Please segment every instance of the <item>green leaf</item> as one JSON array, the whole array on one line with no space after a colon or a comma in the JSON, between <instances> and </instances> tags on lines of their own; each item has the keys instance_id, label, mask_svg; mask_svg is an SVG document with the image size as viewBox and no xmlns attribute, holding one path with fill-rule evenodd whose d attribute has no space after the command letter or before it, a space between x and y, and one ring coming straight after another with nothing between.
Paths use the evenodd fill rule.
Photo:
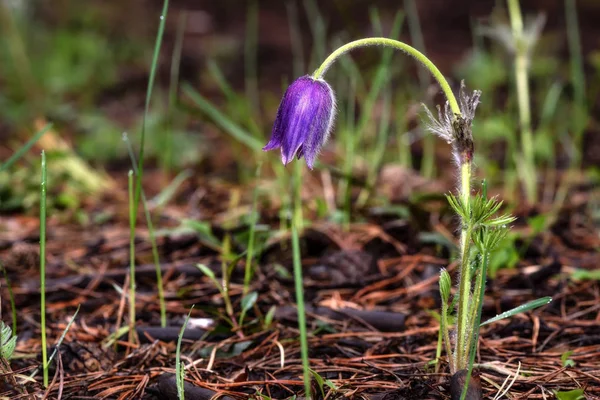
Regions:
<instances>
[{"instance_id":1,"label":"green leaf","mask_svg":"<svg viewBox=\"0 0 600 400\"><path fill-rule=\"evenodd\" d=\"M461 199L457 197L453 194L448 194L447 193L446 198L449 204L458 215L464 220L469 220L469 214L467 210L465 208L463 204Z\"/></svg>"},{"instance_id":2,"label":"green leaf","mask_svg":"<svg viewBox=\"0 0 600 400\"><path fill-rule=\"evenodd\" d=\"M183 219L181 222L181 228L195 231L201 239L206 242L206 244L213 246L213 248L218 249L220 248L221 244L212 232L212 228L210 223L205 221L199 221L191 219Z\"/></svg>"},{"instance_id":3,"label":"green leaf","mask_svg":"<svg viewBox=\"0 0 600 400\"><path fill-rule=\"evenodd\" d=\"M442 316L441 318L441 314L433 310L426 310L426 313L433 318L438 322L441 322ZM453 315L447 315L447 321L449 325L451 325L455 324L455 316ZM448 307L449 309L452 307Z\"/></svg>"},{"instance_id":4,"label":"green leaf","mask_svg":"<svg viewBox=\"0 0 600 400\"><path fill-rule=\"evenodd\" d=\"M455 243L454 243L445 236L437 232L422 232L418 234L418 239L421 243L426 244L432 244L439 245L443 246L447 248L451 251L457 251L458 249Z\"/></svg>"},{"instance_id":5,"label":"green leaf","mask_svg":"<svg viewBox=\"0 0 600 400\"><path fill-rule=\"evenodd\" d=\"M503 319L508 318L520 313L526 312L539 307L547 304L553 301L551 297L547 296L539 299L534 300L519 306L496 316L480 324L480 327Z\"/></svg>"},{"instance_id":6,"label":"green leaf","mask_svg":"<svg viewBox=\"0 0 600 400\"><path fill-rule=\"evenodd\" d=\"M600 280L600 269L594 270L589 271L591 270L576 269L571 275L572 279L577 280Z\"/></svg>"},{"instance_id":7,"label":"green leaf","mask_svg":"<svg viewBox=\"0 0 600 400\"><path fill-rule=\"evenodd\" d=\"M489 270L489 274L493 279L496 275L498 270L502 268L514 268L518 262L520 258L518 253L513 246L500 246L500 247L494 254L494 255L490 261ZM512 242L512 240L507 240L508 242Z\"/></svg>"},{"instance_id":8,"label":"green leaf","mask_svg":"<svg viewBox=\"0 0 600 400\"><path fill-rule=\"evenodd\" d=\"M54 350L48 360L48 364L50 364L54 358L57 353L57 352L61 345L64 340L67 333L70 329L76 318L80 309L80 305L78 305L78 307L65 328L62 333L54 349Z\"/></svg>"},{"instance_id":9,"label":"green leaf","mask_svg":"<svg viewBox=\"0 0 600 400\"><path fill-rule=\"evenodd\" d=\"M403 205L394 204L392 205L387 205L383 206L373 207L369 210L371 214L376 216L385 215L392 215L400 219L407 219L411 217L411 212L408 207Z\"/></svg>"},{"instance_id":10,"label":"green leaf","mask_svg":"<svg viewBox=\"0 0 600 400\"><path fill-rule=\"evenodd\" d=\"M541 214L536 216L527 219L527 223L531 228L534 235L536 235L540 233L544 230L545 230L548 222L548 219L546 215Z\"/></svg>"},{"instance_id":11,"label":"green leaf","mask_svg":"<svg viewBox=\"0 0 600 400\"><path fill-rule=\"evenodd\" d=\"M222 296L224 293L223 287L222 287L221 283L217 280L215 275L213 271L209 268L203 264L196 264L196 267L201 270L201 272L211 280L219 292L220 292Z\"/></svg>"},{"instance_id":12,"label":"green leaf","mask_svg":"<svg viewBox=\"0 0 600 400\"><path fill-rule=\"evenodd\" d=\"M271 306L271 308L270 308L265 316L264 323L265 328L268 329L271 325L273 321L276 309L276 307L275 306Z\"/></svg>"},{"instance_id":13,"label":"green leaf","mask_svg":"<svg viewBox=\"0 0 600 400\"><path fill-rule=\"evenodd\" d=\"M52 127L52 124L48 124L40 130L23 146L16 151L5 163L0 166L0 172L5 170L17 161L37 142L41 137L44 134Z\"/></svg>"},{"instance_id":14,"label":"green leaf","mask_svg":"<svg viewBox=\"0 0 600 400\"><path fill-rule=\"evenodd\" d=\"M578 400L585 399L584 393L583 389L574 389L574 390L563 392L554 391L555 396L559 400Z\"/></svg>"},{"instance_id":15,"label":"green leaf","mask_svg":"<svg viewBox=\"0 0 600 400\"><path fill-rule=\"evenodd\" d=\"M213 271L203 264L197 264L196 267L201 270L204 275L205 275L210 279L214 281L215 279L216 281L215 275Z\"/></svg>"},{"instance_id":16,"label":"green leaf","mask_svg":"<svg viewBox=\"0 0 600 400\"><path fill-rule=\"evenodd\" d=\"M571 350L566 352L561 355L561 362L564 368L565 367L573 367L575 366L575 362L569 358L574 353Z\"/></svg>"},{"instance_id":17,"label":"green leaf","mask_svg":"<svg viewBox=\"0 0 600 400\"><path fill-rule=\"evenodd\" d=\"M10 360L14 352L16 345L17 336L13 336L11 328L9 326L5 325L3 321L0 321L0 358L6 360Z\"/></svg>"},{"instance_id":18,"label":"green leaf","mask_svg":"<svg viewBox=\"0 0 600 400\"><path fill-rule=\"evenodd\" d=\"M337 391L338 389L337 387L331 380L327 379L324 383L333 391Z\"/></svg>"},{"instance_id":19,"label":"green leaf","mask_svg":"<svg viewBox=\"0 0 600 400\"><path fill-rule=\"evenodd\" d=\"M488 227L480 230L474 233L473 238L475 244L481 253L492 252L506 237L509 231L504 225L499 227Z\"/></svg>"},{"instance_id":20,"label":"green leaf","mask_svg":"<svg viewBox=\"0 0 600 400\"><path fill-rule=\"evenodd\" d=\"M214 106L205 98L188 84L183 84L183 90L201 110L208 116L221 128L235 139L242 143L251 149L258 152L262 149L263 145L260 141L245 130L239 126Z\"/></svg>"},{"instance_id":21,"label":"green leaf","mask_svg":"<svg viewBox=\"0 0 600 400\"><path fill-rule=\"evenodd\" d=\"M507 225L514 222L516 218L508 214L507 214L494 218L490 219L482 223L486 226L491 227L499 227Z\"/></svg>"},{"instance_id":22,"label":"green leaf","mask_svg":"<svg viewBox=\"0 0 600 400\"><path fill-rule=\"evenodd\" d=\"M324 389L323 387L325 382L323 378L315 371L313 369L309 369L310 372L313 377L317 383L318 386L320 390L321 394L324 399L325 396Z\"/></svg>"},{"instance_id":23,"label":"green leaf","mask_svg":"<svg viewBox=\"0 0 600 400\"><path fill-rule=\"evenodd\" d=\"M151 208L162 207L166 205L174 196L177 190L186 179L190 178L193 174L191 170L183 170L176 176L172 182L155 197L148 202L150 207Z\"/></svg>"},{"instance_id":24,"label":"green leaf","mask_svg":"<svg viewBox=\"0 0 600 400\"><path fill-rule=\"evenodd\" d=\"M248 294L241 299L241 305L242 313L246 313L247 311L251 309L256 302L258 298L258 292L254 291Z\"/></svg>"}]
</instances>

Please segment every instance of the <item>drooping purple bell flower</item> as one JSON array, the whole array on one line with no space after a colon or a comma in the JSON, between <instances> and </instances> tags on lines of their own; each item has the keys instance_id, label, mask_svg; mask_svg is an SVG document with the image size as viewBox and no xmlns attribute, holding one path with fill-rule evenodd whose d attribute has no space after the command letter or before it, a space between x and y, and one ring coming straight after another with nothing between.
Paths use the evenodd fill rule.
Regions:
<instances>
[{"instance_id":1,"label":"drooping purple bell flower","mask_svg":"<svg viewBox=\"0 0 600 400\"><path fill-rule=\"evenodd\" d=\"M316 79L308 75L299 78L292 83L286 91L279 107L273 128L271 139L263 149L265 151L281 148L282 164L287 165L296 155L299 159L304 155L308 167L312 169L316 158L321 148L327 140L332 127L335 116L335 99L332 88L322 79Z\"/></svg>"}]
</instances>

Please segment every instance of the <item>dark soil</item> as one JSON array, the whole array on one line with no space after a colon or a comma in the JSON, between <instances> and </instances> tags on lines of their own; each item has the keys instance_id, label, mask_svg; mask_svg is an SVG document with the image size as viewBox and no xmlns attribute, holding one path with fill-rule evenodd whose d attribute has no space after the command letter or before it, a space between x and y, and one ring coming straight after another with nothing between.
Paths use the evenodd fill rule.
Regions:
<instances>
[{"instance_id":1,"label":"dark soil","mask_svg":"<svg viewBox=\"0 0 600 400\"><path fill-rule=\"evenodd\" d=\"M225 315L222 299L212 283L193 265L201 262L220 274L220 254L196 234L169 234L158 241L167 298L168 328L160 328L154 269L146 231L139 229L136 249L137 271L137 333L140 345L127 342L126 334L115 346L105 346L105 340L115 329L126 304L116 289L126 283L129 252L127 218L118 210L108 222L79 226L51 217L48 229L48 299L49 343L56 343L78 305L82 306L58 353L58 368L51 371L50 397L81 398L175 398L174 375L175 344L181 323L191 304L197 305L191 317L211 319L210 327L198 326L187 329L182 352L187 371L189 398L209 398L216 393L239 399L259 392L280 400L302 390L292 279L274 267L278 263L291 274L290 243L286 237L270 244L264 251L251 289L260 293L255 307L249 311L243 331L232 332L218 315ZM439 309L437 282L439 269L447 266L452 274L456 268L436 245L426 245L416 239L418 221L379 217L343 230L336 225L317 223L303 234L302 243L310 343L311 367L324 379L332 380L338 389L328 397L347 396L354 398L447 398L449 378L442 363L438 371L429 363L435 358L438 324L429 311ZM554 301L542 309L482 328L479 352L484 398L496 392L489 382L500 384L521 365L521 374L510 391L528 398L543 398L554 390L584 387L589 398L600 395L598 372L600 341L598 294L600 290L598 281L575 281L570 277L574 268L594 269L600 261L600 239L581 208L565 209L552 228L519 249L528 256L514 270L503 270L490 282L484 308L484 319L540 296L552 296ZM19 353L40 357L39 327L38 226L36 217L4 217L1 223L14 229L1 235L2 255L15 296L19 320ZM178 215L198 214L199 210L180 197L177 204L163 210L159 219L165 227ZM2 390L12 398L45 391L37 383ZM235 270L230 292L239 311L243 262ZM14 373L27 374L39 364L34 357L14 360ZM421 204L429 209L427 231L449 232L452 228L431 217L432 204ZM189 186L204 187L211 196L219 197L218 188L197 180ZM106 210L124 209L125 201L107 198ZM273 324L266 328L262 322L272 305L276 307ZM564 368L560 356L569 350L575 366Z\"/></svg>"}]
</instances>

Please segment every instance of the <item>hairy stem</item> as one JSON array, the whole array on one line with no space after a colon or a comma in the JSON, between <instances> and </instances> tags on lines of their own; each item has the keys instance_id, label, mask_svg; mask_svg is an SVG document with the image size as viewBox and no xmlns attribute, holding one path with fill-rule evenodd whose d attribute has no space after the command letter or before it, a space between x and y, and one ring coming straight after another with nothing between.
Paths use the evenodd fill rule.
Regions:
<instances>
[{"instance_id":1,"label":"hairy stem","mask_svg":"<svg viewBox=\"0 0 600 400\"><path fill-rule=\"evenodd\" d=\"M483 266L484 262L487 265L489 258L489 253L486 248L481 258L479 271L477 275L475 285L473 291L472 301L470 305L468 321L471 321L466 333L467 339L465 346L466 349L472 349L473 346L476 346L475 340L476 334L478 337L479 326L472 322L477 320L477 316L481 311L483 304L483 299L482 294L485 290L485 281L486 277L483 272L487 273L487 268Z\"/></svg>"},{"instance_id":2,"label":"hairy stem","mask_svg":"<svg viewBox=\"0 0 600 400\"><path fill-rule=\"evenodd\" d=\"M461 396L461 400L465 400L474 365L480 328L482 308L484 300L485 283L489 261L489 249L484 248L481 263L480 271L479 271L481 279L481 290L475 292L474 296L477 302L477 305L475 309L476 313L473 322L472 340L469 345L469 353L467 369L467 374L465 378L465 384Z\"/></svg>"},{"instance_id":3,"label":"hairy stem","mask_svg":"<svg viewBox=\"0 0 600 400\"><path fill-rule=\"evenodd\" d=\"M396 40L387 38L377 37L375 38L367 38L356 40L340 47L329 56L313 74L313 78L320 79L340 56L352 50L363 47L374 46L381 46L390 47L404 52L418 61L432 74L434 78L439 84L442 90L447 98L453 113L457 115L462 115L457 101L447 81L436 66L423 54L411 46Z\"/></svg>"},{"instance_id":4,"label":"hairy stem","mask_svg":"<svg viewBox=\"0 0 600 400\"><path fill-rule=\"evenodd\" d=\"M301 200L297 192L294 195L293 216L291 222L292 245L293 261L293 269L295 286L298 321L298 325L300 333L300 338L301 356L303 371L303 375L305 390L305 399L311 399L311 378L309 362L308 345L308 339L306 323L306 317L304 303L303 280L298 221L300 220L299 215L299 211L301 207Z\"/></svg>"},{"instance_id":5,"label":"hairy stem","mask_svg":"<svg viewBox=\"0 0 600 400\"><path fill-rule=\"evenodd\" d=\"M457 322L457 337L455 351L455 371L464 368L466 336L467 332L469 301L471 287L469 265L469 261L471 230L470 220L461 220L460 257L459 282ZM472 166L470 161L466 160L460 166L460 173L461 181L460 186L462 203L469 214L470 212L470 201L471 179Z\"/></svg>"},{"instance_id":6,"label":"hairy stem","mask_svg":"<svg viewBox=\"0 0 600 400\"><path fill-rule=\"evenodd\" d=\"M457 324L457 335L455 349L455 371L463 369L466 363L466 358L467 352L465 347L467 342L467 331L468 319L469 303L471 288L469 265L470 239L472 231L470 225L467 225L466 229L463 228L461 239L460 271L459 282Z\"/></svg>"},{"instance_id":7,"label":"hairy stem","mask_svg":"<svg viewBox=\"0 0 600 400\"><path fill-rule=\"evenodd\" d=\"M441 322L441 331L443 335L443 339L445 347L445 351L446 351L451 372L452 373L456 372L454 367L454 363L452 359L452 355L450 339L449 335L448 312L448 305L446 301L442 301Z\"/></svg>"}]
</instances>

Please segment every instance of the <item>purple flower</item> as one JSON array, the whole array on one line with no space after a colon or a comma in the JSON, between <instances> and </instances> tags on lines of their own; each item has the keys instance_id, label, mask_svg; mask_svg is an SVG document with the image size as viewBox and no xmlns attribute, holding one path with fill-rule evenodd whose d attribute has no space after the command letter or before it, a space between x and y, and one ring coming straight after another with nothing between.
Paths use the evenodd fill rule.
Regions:
<instances>
[{"instance_id":1,"label":"purple flower","mask_svg":"<svg viewBox=\"0 0 600 400\"><path fill-rule=\"evenodd\" d=\"M335 115L335 98L331 88L323 79L315 79L307 75L299 78L286 90L278 110L272 133L271 139L263 149L265 151L281 148L282 163L286 166L297 154L298 160L304 155L308 167L312 169L316 158L321 148L325 143L332 128Z\"/></svg>"}]
</instances>

